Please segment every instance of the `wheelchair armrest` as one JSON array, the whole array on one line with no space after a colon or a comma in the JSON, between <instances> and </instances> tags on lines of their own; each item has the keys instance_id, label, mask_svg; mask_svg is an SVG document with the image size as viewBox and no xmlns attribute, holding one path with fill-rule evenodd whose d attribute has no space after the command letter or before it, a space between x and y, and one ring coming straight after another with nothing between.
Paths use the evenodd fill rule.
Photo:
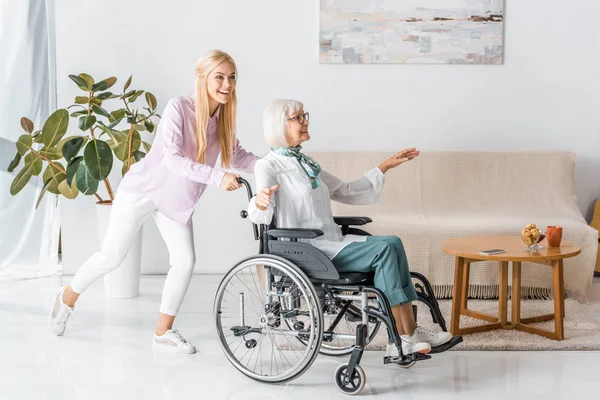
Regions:
<instances>
[{"instance_id":1,"label":"wheelchair armrest","mask_svg":"<svg viewBox=\"0 0 600 400\"><path fill-rule=\"evenodd\" d=\"M341 216L340 216L336 216L335 218L334 216L334 222L339 225L342 226L357 226L364 225L368 223L372 222L372 219L368 217Z\"/></svg>"},{"instance_id":2,"label":"wheelchair armrest","mask_svg":"<svg viewBox=\"0 0 600 400\"><path fill-rule=\"evenodd\" d=\"M324 235L323 231L317 229L295 228L279 228L275 229L266 230L268 235L276 238L290 238L295 239L302 238L307 239L311 239Z\"/></svg>"}]
</instances>

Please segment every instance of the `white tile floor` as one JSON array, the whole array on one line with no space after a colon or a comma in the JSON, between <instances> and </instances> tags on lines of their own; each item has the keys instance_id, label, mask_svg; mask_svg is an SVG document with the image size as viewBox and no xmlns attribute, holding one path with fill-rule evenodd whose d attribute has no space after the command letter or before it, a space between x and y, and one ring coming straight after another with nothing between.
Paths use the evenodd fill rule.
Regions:
<instances>
[{"instance_id":1,"label":"white tile floor","mask_svg":"<svg viewBox=\"0 0 600 400\"><path fill-rule=\"evenodd\" d=\"M193 280L176 325L200 351L194 355L173 355L152 352L151 342L164 276L142 277L142 296L129 300L104 300L102 281L89 288L78 304L75 318L65 337L57 338L51 335L48 326L49 301L56 288L71 279L43 279L0 285L0 400L31 399L112 399L245 399L323 399L345 399L349 397L340 393L333 382L333 373L338 364L348 360L320 356L307 373L291 383L274 386L259 383L243 376L228 363L218 345L212 322L212 301L220 277L196 275ZM410 370L382 364L382 352L367 352L362 361L367 377L367 385L362 394L362 398L393 399L533 399L600 398L600 352L449 352L420 363ZM593 300L600 304L600 281L594 284Z\"/></svg>"}]
</instances>

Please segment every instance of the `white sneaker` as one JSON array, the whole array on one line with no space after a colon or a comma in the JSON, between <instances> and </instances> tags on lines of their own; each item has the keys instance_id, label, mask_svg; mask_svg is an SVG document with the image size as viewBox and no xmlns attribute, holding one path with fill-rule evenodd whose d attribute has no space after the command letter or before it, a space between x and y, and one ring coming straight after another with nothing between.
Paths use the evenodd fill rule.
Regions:
<instances>
[{"instance_id":1,"label":"white sneaker","mask_svg":"<svg viewBox=\"0 0 600 400\"><path fill-rule=\"evenodd\" d=\"M440 331L438 332L432 331L418 326L414 332L412 336L417 342L423 342L430 343L431 347L435 347L439 346L448 342L452 339L452 334L449 332Z\"/></svg>"},{"instance_id":2,"label":"white sneaker","mask_svg":"<svg viewBox=\"0 0 600 400\"><path fill-rule=\"evenodd\" d=\"M426 354L431 351L431 347L428 343L412 341L408 335L401 336L402 347L402 351L404 355L416 353ZM385 357L399 357L399 353L398 349L395 344L391 344L387 343L386 352Z\"/></svg>"},{"instance_id":3,"label":"white sneaker","mask_svg":"<svg viewBox=\"0 0 600 400\"><path fill-rule=\"evenodd\" d=\"M69 321L73 317L73 313L74 307L69 306L63 302L63 295L65 291L70 287L65 285L64 287L60 288L58 292L55 297L54 303L51 312L51 329L53 334L57 336L62 336L65 331Z\"/></svg>"},{"instance_id":4,"label":"white sneaker","mask_svg":"<svg viewBox=\"0 0 600 400\"><path fill-rule=\"evenodd\" d=\"M171 329L166 331L163 335L159 336L154 333L153 338L153 346L162 350L166 350L175 353L192 354L196 352L196 348L181 335L178 330Z\"/></svg>"}]
</instances>

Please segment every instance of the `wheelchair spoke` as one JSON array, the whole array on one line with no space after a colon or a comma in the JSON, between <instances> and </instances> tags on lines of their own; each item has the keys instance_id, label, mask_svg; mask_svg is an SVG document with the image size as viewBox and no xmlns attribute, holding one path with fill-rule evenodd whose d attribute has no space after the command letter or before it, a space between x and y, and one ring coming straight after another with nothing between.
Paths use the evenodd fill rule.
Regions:
<instances>
[{"instance_id":1,"label":"wheelchair spoke","mask_svg":"<svg viewBox=\"0 0 600 400\"><path fill-rule=\"evenodd\" d=\"M223 279L216 294L214 311L220 343L229 361L239 370L252 378L270 382L285 382L298 376L314 361L322 340L323 323L319 300L314 287L301 270L285 261L257 256L242 262L232 269ZM300 334L310 346L303 345L296 340ZM296 328L289 326L290 321L299 323ZM264 267L265 279L261 276Z\"/></svg>"}]
</instances>

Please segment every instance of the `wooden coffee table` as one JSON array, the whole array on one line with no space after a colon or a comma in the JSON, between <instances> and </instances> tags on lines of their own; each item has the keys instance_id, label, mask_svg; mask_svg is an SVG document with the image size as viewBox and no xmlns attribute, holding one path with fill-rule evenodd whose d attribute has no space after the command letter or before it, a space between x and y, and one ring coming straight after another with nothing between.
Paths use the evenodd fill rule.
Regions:
<instances>
[{"instance_id":1,"label":"wooden coffee table","mask_svg":"<svg viewBox=\"0 0 600 400\"><path fill-rule=\"evenodd\" d=\"M515 329L544 336L556 340L564 340L564 289L563 260L578 255L581 251L581 247L571 242L563 240L560 246L555 248L548 247L546 240L539 243L544 248L536 252L525 252L526 245L522 241L519 236L481 236L454 239L445 241L442 245L443 251L456 257L451 324L451 331L453 335L460 335L497 329ZM549 266L553 268L554 313L527 318L520 319L521 275L521 262L530 262ZM480 261L499 261L499 304L498 317L467 309L469 281L470 265ZM507 322L508 272L509 261L512 263L512 320ZM489 323L476 326L460 328L460 315L466 315ZM551 332L533 327L527 324L555 319L555 331ZM488 249L504 249L505 253L494 255L482 255L478 252Z\"/></svg>"}]
</instances>

